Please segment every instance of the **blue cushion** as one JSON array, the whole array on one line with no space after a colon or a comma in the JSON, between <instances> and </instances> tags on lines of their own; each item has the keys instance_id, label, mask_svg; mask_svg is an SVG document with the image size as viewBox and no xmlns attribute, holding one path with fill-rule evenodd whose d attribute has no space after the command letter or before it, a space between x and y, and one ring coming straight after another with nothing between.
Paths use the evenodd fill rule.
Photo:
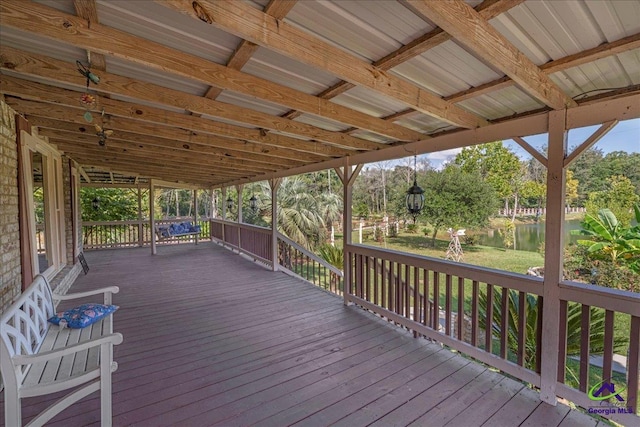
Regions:
<instances>
[{"instance_id":1,"label":"blue cushion","mask_svg":"<svg viewBox=\"0 0 640 427\"><path fill-rule=\"evenodd\" d=\"M83 328L92 324L112 313L116 311L119 307L115 305L90 304L84 304L66 311L57 313L47 320L50 322L57 325L63 324L70 328Z\"/></svg>"}]
</instances>

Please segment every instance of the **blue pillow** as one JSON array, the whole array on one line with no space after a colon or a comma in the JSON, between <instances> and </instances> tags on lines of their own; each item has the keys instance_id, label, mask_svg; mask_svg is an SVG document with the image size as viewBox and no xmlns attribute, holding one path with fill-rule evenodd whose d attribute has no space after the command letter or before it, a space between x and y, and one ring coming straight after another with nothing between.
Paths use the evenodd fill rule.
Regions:
<instances>
[{"instance_id":1,"label":"blue pillow","mask_svg":"<svg viewBox=\"0 0 640 427\"><path fill-rule=\"evenodd\" d=\"M120 306L112 305L92 304L84 304L74 308L61 312L56 313L55 315L48 319L48 321L56 325L64 325L66 322L66 326L70 328L83 328L96 322L114 312L120 307Z\"/></svg>"}]
</instances>

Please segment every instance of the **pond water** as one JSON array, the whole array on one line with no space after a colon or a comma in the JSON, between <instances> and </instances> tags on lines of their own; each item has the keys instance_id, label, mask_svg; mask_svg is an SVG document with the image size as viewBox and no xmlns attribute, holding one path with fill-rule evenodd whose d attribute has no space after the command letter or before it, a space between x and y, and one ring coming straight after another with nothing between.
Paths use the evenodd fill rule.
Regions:
<instances>
[{"instance_id":1,"label":"pond water","mask_svg":"<svg viewBox=\"0 0 640 427\"><path fill-rule=\"evenodd\" d=\"M520 224L516 224L516 249L520 250L537 252L545 239L545 223L541 221L536 223ZM478 236L478 244L487 246L503 248L504 247L502 235L503 230L493 229L489 229L474 233ZM565 239L565 244L571 242L575 242L579 239L585 237L570 235L571 230L577 230L581 229L581 220L567 220L564 225Z\"/></svg>"}]
</instances>

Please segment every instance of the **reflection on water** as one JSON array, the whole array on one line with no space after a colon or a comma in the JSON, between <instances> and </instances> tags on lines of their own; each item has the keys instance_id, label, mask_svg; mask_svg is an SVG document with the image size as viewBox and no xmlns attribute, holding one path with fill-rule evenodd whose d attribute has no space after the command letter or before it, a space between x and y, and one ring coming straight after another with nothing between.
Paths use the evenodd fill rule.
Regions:
<instances>
[{"instance_id":1,"label":"reflection on water","mask_svg":"<svg viewBox=\"0 0 640 427\"><path fill-rule=\"evenodd\" d=\"M545 240L545 222L537 222L539 223L521 224L515 225L516 239L516 247L518 250L531 251L535 252L539 250L540 246ZM503 237L504 229L500 230L494 229L490 229L476 233L480 245L503 248ZM571 230L577 230L581 229L581 220L567 220L564 225L565 237L565 244L575 242L579 239L585 237L570 235Z\"/></svg>"}]
</instances>

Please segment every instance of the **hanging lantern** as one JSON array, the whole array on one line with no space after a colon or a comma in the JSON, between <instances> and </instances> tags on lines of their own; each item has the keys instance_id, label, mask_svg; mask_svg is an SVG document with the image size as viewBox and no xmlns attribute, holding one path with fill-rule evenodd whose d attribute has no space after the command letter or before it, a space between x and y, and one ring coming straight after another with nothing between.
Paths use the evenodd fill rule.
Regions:
<instances>
[{"instance_id":1,"label":"hanging lantern","mask_svg":"<svg viewBox=\"0 0 640 427\"><path fill-rule=\"evenodd\" d=\"M226 205L228 210L230 211L232 208L234 204L234 203L230 196L229 196L226 201Z\"/></svg>"},{"instance_id":2,"label":"hanging lantern","mask_svg":"<svg viewBox=\"0 0 640 427\"><path fill-rule=\"evenodd\" d=\"M94 197L94 199L92 201L92 206L93 210L98 210L100 205L100 199L98 197Z\"/></svg>"},{"instance_id":3,"label":"hanging lantern","mask_svg":"<svg viewBox=\"0 0 640 427\"><path fill-rule=\"evenodd\" d=\"M258 207L258 200L255 196L253 194L249 200L249 205L252 211L255 212L257 211Z\"/></svg>"},{"instance_id":4,"label":"hanging lantern","mask_svg":"<svg viewBox=\"0 0 640 427\"><path fill-rule=\"evenodd\" d=\"M419 215L422 210L424 205L424 191L417 183L416 156L414 156L414 181L412 186L407 190L406 194L406 198L405 202L408 213L412 216L415 224L418 215Z\"/></svg>"}]
</instances>

